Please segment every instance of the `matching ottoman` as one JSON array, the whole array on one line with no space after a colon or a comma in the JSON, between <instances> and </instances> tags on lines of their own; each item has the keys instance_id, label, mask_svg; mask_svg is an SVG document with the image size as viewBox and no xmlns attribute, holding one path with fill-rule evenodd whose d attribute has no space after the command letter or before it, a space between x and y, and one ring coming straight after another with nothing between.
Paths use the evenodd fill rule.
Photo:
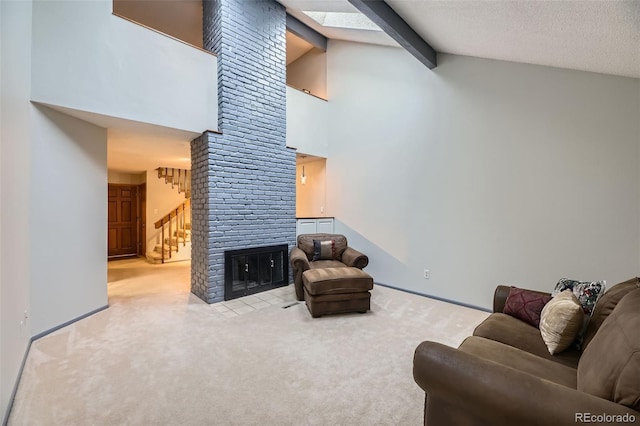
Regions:
<instances>
[{"instance_id":1,"label":"matching ottoman","mask_svg":"<svg viewBox=\"0 0 640 426\"><path fill-rule=\"evenodd\" d=\"M370 291L373 287L373 280L371 276L360 269L353 267L340 267L338 268L322 268L305 270L302 275L304 296L309 311L313 317L329 314L356 312L364 313L370 309Z\"/></svg>"}]
</instances>

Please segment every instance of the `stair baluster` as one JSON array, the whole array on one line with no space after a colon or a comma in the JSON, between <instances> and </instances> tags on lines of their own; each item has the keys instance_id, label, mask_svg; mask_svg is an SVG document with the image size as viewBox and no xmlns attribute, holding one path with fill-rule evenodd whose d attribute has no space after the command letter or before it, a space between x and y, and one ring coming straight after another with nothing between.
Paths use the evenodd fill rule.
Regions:
<instances>
[{"instance_id":1,"label":"stair baluster","mask_svg":"<svg viewBox=\"0 0 640 426\"><path fill-rule=\"evenodd\" d=\"M179 250L179 241L178 232L177 232L179 228L179 215L180 211L179 208L176 208L175 212L176 216L176 240L176 252L180 251ZM171 238L172 241L173 239L173 237L169 237Z\"/></svg>"},{"instance_id":2,"label":"stair baluster","mask_svg":"<svg viewBox=\"0 0 640 426\"><path fill-rule=\"evenodd\" d=\"M186 246L186 206L182 214L182 228L183 246L187 247Z\"/></svg>"},{"instance_id":3,"label":"stair baluster","mask_svg":"<svg viewBox=\"0 0 640 426\"><path fill-rule=\"evenodd\" d=\"M164 229L165 231L163 220L164 218L160 220L161 224L162 230L161 229L162 235L162 240L161 245L162 243L161 254L161 263L164 264L165 258L164 259L165 253L165 245L164 247L165 242Z\"/></svg>"},{"instance_id":4,"label":"stair baluster","mask_svg":"<svg viewBox=\"0 0 640 426\"><path fill-rule=\"evenodd\" d=\"M172 255L172 221L170 216L169 218L169 259L171 259Z\"/></svg>"}]
</instances>

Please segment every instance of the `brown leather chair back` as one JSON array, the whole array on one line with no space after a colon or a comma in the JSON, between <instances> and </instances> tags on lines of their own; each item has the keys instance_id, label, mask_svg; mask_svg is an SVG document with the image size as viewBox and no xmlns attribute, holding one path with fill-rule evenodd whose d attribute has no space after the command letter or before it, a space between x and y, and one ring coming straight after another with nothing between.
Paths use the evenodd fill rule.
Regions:
<instances>
[{"instance_id":1,"label":"brown leather chair back","mask_svg":"<svg viewBox=\"0 0 640 426\"><path fill-rule=\"evenodd\" d=\"M314 251L313 240L318 240L323 241L334 240L336 255L336 260L341 260L343 252L347 249L348 245L346 237L340 234L334 234L319 233L315 234L302 234L297 237L297 245L306 255L309 261L312 260Z\"/></svg>"}]
</instances>

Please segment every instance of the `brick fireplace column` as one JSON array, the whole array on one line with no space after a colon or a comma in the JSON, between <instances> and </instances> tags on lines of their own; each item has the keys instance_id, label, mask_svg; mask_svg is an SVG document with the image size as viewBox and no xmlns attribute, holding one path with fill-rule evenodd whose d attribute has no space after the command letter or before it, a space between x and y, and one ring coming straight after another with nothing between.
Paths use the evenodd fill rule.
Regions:
<instances>
[{"instance_id":1,"label":"brick fireplace column","mask_svg":"<svg viewBox=\"0 0 640 426\"><path fill-rule=\"evenodd\" d=\"M218 64L218 121L220 133L208 132L191 142L192 168L192 267L191 280L192 292L209 304L224 300L224 251L268 245L287 244L291 249L295 244L295 151L286 147L286 15L284 7L274 0L204 0L203 5L205 48L217 54Z\"/></svg>"}]
</instances>

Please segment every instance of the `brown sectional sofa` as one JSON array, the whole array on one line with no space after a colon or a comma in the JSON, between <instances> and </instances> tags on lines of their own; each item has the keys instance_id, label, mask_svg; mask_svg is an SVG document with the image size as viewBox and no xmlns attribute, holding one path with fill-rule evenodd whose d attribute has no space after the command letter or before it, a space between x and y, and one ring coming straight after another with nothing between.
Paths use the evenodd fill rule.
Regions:
<instances>
[{"instance_id":1,"label":"brown sectional sofa","mask_svg":"<svg viewBox=\"0 0 640 426\"><path fill-rule=\"evenodd\" d=\"M502 312L511 287L499 286L494 294L494 312L456 349L433 342L423 342L417 347L414 357L414 380L426 393L424 420L427 425L571 425L583 423L612 424L640 424L640 278L635 278L614 286L602 296L597 303L587 328L582 351L571 349L555 355L550 355L538 329Z\"/></svg>"}]
</instances>

